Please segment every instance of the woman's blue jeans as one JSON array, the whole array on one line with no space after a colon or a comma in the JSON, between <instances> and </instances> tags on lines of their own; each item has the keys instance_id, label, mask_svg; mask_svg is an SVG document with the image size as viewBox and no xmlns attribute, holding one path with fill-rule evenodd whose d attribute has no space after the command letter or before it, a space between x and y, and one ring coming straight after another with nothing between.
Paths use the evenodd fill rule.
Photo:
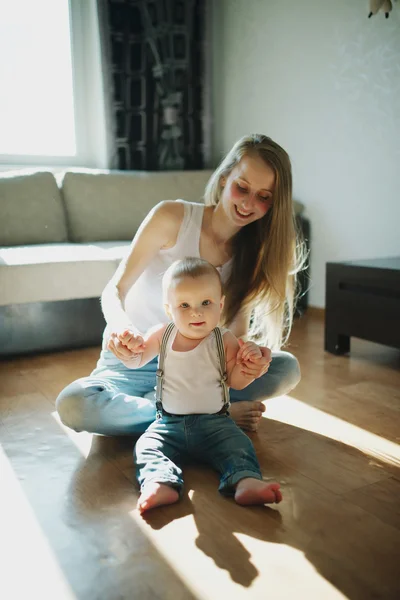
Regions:
<instances>
[{"instance_id":1,"label":"woman's blue jeans","mask_svg":"<svg viewBox=\"0 0 400 600\"><path fill-rule=\"evenodd\" d=\"M175 416L162 414L154 421L136 443L135 450L135 459L138 481L141 488L152 482L168 484L181 493L183 482L181 465L183 460L194 459L213 467L220 475L219 492L228 495L234 493L236 484L242 479L247 477L263 479L252 442L227 414L212 414Z\"/></svg>"},{"instance_id":2,"label":"woman's blue jeans","mask_svg":"<svg viewBox=\"0 0 400 600\"><path fill-rule=\"evenodd\" d=\"M143 433L156 418L155 394L157 358L141 368L134 370L126 368L109 350L103 350L96 367L89 377L81 378L68 385L59 395L56 401L56 405L61 421L67 426L75 430L108 435L127 435ZM272 354L272 360L268 372L241 391L230 389L230 402L262 400L285 394L294 388L300 380L300 370L297 358L286 352L278 352Z\"/></svg>"}]
</instances>

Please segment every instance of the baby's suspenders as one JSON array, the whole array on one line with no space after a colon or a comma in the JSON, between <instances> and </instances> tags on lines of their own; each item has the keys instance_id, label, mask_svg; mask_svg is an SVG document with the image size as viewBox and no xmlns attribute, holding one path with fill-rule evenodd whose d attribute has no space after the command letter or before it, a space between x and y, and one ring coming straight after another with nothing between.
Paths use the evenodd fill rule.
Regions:
<instances>
[{"instance_id":1,"label":"baby's suspenders","mask_svg":"<svg viewBox=\"0 0 400 600\"><path fill-rule=\"evenodd\" d=\"M175 326L173 323L169 323L163 335L160 348L158 368L156 372L156 378L157 382L156 389L156 403L157 417L161 416L163 411L162 404L162 393L164 374L164 367L167 344L170 337ZM224 402L223 408L219 412L222 414L228 412L230 404L229 391L226 381L227 379L225 353L222 334L220 328L216 327L214 330L217 346L221 379L220 380L223 392Z\"/></svg>"},{"instance_id":2,"label":"baby's suspenders","mask_svg":"<svg viewBox=\"0 0 400 600\"><path fill-rule=\"evenodd\" d=\"M172 332L174 328L174 325L171 321L168 325L162 337L159 355L159 361L158 368L156 372L156 402L157 418L162 415L162 394L164 371L164 366L166 349L168 341Z\"/></svg>"},{"instance_id":3,"label":"baby's suspenders","mask_svg":"<svg viewBox=\"0 0 400 600\"><path fill-rule=\"evenodd\" d=\"M226 362L225 352L223 342L223 338L220 327L216 327L213 331L214 331L217 345L218 359L219 357L220 374L221 378L220 382L222 387L223 392L224 404L220 412L228 412L230 405L230 401L229 390L226 381L227 381Z\"/></svg>"}]
</instances>

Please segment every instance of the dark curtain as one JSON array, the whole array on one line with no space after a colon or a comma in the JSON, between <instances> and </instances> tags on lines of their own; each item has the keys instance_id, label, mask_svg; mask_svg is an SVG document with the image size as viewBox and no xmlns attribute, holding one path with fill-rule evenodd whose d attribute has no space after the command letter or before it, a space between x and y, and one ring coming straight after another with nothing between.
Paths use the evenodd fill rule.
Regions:
<instances>
[{"instance_id":1,"label":"dark curtain","mask_svg":"<svg viewBox=\"0 0 400 600\"><path fill-rule=\"evenodd\" d=\"M100 0L98 4L102 45L103 63L108 104L112 119L114 157L112 166L119 169L150 170L204 169L204 125L210 119L204 119L204 83L206 0Z\"/></svg>"}]
</instances>

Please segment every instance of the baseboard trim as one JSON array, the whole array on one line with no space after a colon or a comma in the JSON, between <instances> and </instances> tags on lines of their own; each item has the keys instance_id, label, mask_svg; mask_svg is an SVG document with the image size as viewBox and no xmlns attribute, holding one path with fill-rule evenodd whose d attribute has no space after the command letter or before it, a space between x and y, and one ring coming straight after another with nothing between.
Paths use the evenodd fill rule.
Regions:
<instances>
[{"instance_id":1,"label":"baseboard trim","mask_svg":"<svg viewBox=\"0 0 400 600\"><path fill-rule=\"evenodd\" d=\"M322 320L326 319L325 318L325 308L315 307L313 306L309 306L306 312L306 314Z\"/></svg>"}]
</instances>

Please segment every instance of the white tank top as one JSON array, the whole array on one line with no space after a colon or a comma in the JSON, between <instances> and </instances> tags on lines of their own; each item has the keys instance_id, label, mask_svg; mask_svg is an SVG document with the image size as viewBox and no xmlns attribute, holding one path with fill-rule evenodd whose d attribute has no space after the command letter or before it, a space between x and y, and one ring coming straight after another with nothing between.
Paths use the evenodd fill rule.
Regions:
<instances>
[{"instance_id":1,"label":"white tank top","mask_svg":"<svg viewBox=\"0 0 400 600\"><path fill-rule=\"evenodd\" d=\"M189 351L179 352L172 349L177 331L175 327L168 341L166 349L164 367L164 376L162 396L162 405L167 412L178 415L197 414L210 414L219 412L224 405L224 395L221 382L220 366L215 333L211 332L208 336L201 341L197 347ZM226 333L227 329L221 328L221 334Z\"/></svg>"},{"instance_id":2,"label":"white tank top","mask_svg":"<svg viewBox=\"0 0 400 600\"><path fill-rule=\"evenodd\" d=\"M164 310L162 292L162 277L169 266L176 260L189 256L200 257L200 235L205 205L181 200L176 200L184 205L184 215L176 243L173 247L159 251L129 291L125 301L125 309L132 324L143 333L158 324L168 320ZM219 269L223 282L227 277L231 261L228 261Z\"/></svg>"}]
</instances>

